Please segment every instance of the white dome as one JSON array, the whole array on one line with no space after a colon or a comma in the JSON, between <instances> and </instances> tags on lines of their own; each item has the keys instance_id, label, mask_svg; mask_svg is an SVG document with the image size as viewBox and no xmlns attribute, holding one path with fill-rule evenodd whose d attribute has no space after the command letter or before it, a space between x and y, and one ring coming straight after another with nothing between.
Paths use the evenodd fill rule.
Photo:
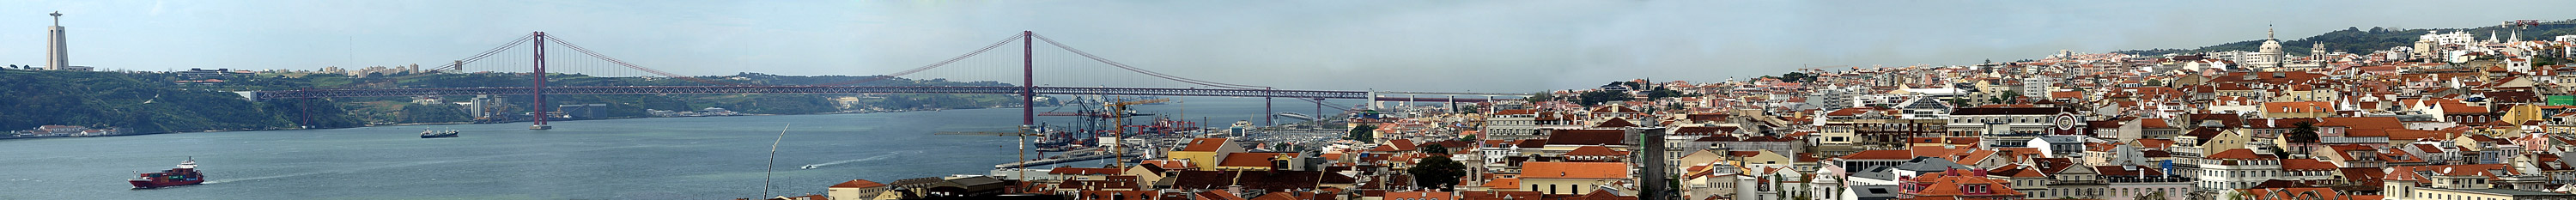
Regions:
<instances>
[{"instance_id":1,"label":"white dome","mask_svg":"<svg viewBox=\"0 0 2576 200\"><path fill-rule=\"evenodd\" d=\"M2277 54L2282 53L2282 45L2276 40L2272 40L2268 39L2260 45L2259 50L2260 53L2271 54Z\"/></svg>"}]
</instances>

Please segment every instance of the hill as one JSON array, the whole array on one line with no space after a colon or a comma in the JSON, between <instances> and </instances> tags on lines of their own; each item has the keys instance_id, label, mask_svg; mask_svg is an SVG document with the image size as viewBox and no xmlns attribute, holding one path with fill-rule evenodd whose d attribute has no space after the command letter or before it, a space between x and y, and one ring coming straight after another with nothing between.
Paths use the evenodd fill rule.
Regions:
<instances>
[{"instance_id":1,"label":"hill","mask_svg":"<svg viewBox=\"0 0 2576 200\"><path fill-rule=\"evenodd\" d=\"M178 88L159 82L136 78L134 74L107 72L79 72L0 70L0 94L8 94L0 99L0 116L0 129L17 130L43 125L70 125L125 128L131 133L148 133L223 130L244 130L293 128L297 125L288 119L302 118L303 110L326 110L336 108L310 101L288 101L254 102L244 100L235 93ZM324 127L346 127L359 125L353 121L319 121L313 125ZM345 118L337 115L322 114L324 118Z\"/></svg>"},{"instance_id":2,"label":"hill","mask_svg":"<svg viewBox=\"0 0 2576 200\"><path fill-rule=\"evenodd\" d=\"M2470 28L2414 29L2401 30L2381 27L2362 28L2353 27L2303 38L2281 38L2284 53L2295 56L2307 55L2315 42L2325 42L2328 52L2367 53L2401 46L2410 47L2420 36L2437 31L2446 33L2463 31L2474 34L2480 39L2491 38L2486 34L2491 31L2499 37L2509 37L2513 27L2487 26ZM2116 51L2111 53L2143 55L2183 54L2205 52L2232 51L2256 51L2262 40L2255 39L2187 49L2153 49ZM2564 35L2576 35L2576 24L2536 25L2523 29L2520 38L2524 40L2548 40L2555 36ZM2576 20L2563 20L2557 22L2576 22Z\"/></svg>"},{"instance_id":3,"label":"hill","mask_svg":"<svg viewBox=\"0 0 2576 200\"><path fill-rule=\"evenodd\" d=\"M403 74L363 77L334 74L304 73L235 74L221 77L223 83L178 83L177 74L161 72L93 72L0 70L0 100L0 130L20 130L42 125L71 125L126 128L131 133L142 133L307 128L333 128L412 123L445 123L476 122L465 106L432 100L464 101L474 96L407 97L367 97L320 99L280 99L250 102L229 91L284 90L311 88L427 88L450 87L523 87L531 81L525 73L457 73ZM548 95L550 105L601 104L575 113L575 119L606 119L652 117L645 109L688 111L717 107L750 114L806 114L864 110L964 109L1019 105L1016 97L1009 95L920 94L859 95L855 94L624 94L616 95ZM550 85L573 86L704 85L708 84L669 78L617 77L594 77L576 74L549 74ZM744 73L731 76L706 76L697 78L766 84L798 85L840 82L873 78L865 76L785 76ZM894 78L857 84L864 86L1009 86L998 82L958 82ZM499 95L506 105L533 105L527 95ZM494 113L527 113L528 108L500 107Z\"/></svg>"}]
</instances>

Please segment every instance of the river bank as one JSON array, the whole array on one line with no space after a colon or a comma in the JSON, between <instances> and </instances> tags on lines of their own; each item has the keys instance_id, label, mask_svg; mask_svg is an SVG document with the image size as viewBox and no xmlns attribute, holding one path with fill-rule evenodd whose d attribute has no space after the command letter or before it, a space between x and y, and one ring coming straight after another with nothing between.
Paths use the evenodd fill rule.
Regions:
<instances>
[{"instance_id":1,"label":"river bank","mask_svg":"<svg viewBox=\"0 0 2576 200\"><path fill-rule=\"evenodd\" d=\"M112 137L186 133L204 133L250 131L303 130L315 130L386 127L421 126L446 125L486 124L511 124L528 123L528 121L514 121L510 122L486 123L464 122L412 123L390 124L373 124L356 127L330 128L295 128L261 129L215 130L195 131L166 132L144 133L128 133L109 135L72 136L7 137L0 137L0 141L30 140L43 139L71 138ZM592 119L569 119L549 120L551 122L646 119L667 118L731 117L758 116L823 115L859 114L882 113L898 113L924 111L959 110L970 110L991 109L993 108L969 108L967 109L935 109L865 112L835 112L800 114L749 114L714 116L688 116L654 117L614 118Z\"/></svg>"}]
</instances>

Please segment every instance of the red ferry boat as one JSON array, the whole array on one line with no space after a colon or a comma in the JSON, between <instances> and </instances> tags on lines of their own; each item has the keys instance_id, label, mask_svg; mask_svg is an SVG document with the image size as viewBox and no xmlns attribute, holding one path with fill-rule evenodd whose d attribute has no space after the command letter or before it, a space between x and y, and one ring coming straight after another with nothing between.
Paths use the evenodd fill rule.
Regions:
<instances>
[{"instance_id":1,"label":"red ferry boat","mask_svg":"<svg viewBox=\"0 0 2576 200\"><path fill-rule=\"evenodd\" d=\"M130 184L139 189L144 189L177 186L192 185L200 184L205 181L204 177L199 171L195 170L196 164L191 157L188 161L184 161L175 168L152 173L140 173L138 178L129 180Z\"/></svg>"}]
</instances>

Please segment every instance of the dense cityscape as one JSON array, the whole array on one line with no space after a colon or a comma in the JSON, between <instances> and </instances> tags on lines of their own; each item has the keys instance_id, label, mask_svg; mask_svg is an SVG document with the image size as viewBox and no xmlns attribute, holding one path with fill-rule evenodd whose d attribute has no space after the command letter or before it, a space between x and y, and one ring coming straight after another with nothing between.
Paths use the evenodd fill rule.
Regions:
<instances>
[{"instance_id":1,"label":"dense cityscape","mask_svg":"<svg viewBox=\"0 0 2576 200\"><path fill-rule=\"evenodd\" d=\"M44 188L0 191L0 199L102 196L149 199L372 199L376 198L909 200L916 199L1183 200L1969 200L2576 200L2576 149L2576 36L2576 20L2504 20L2501 25L2465 28L2346 28L2309 36L2284 36L2267 26L2263 33L2211 33L2253 40L2188 49L2029 52L2033 56L1948 65L1800 66L1745 76L1640 73L1579 88L1535 88L1498 93L1281 88L1196 79L1129 66L1027 30L939 64L884 75L680 75L615 59L537 31L473 57L442 64L288 69L199 68L143 71L72 65L62 12L54 12L43 64L1 66L0 144L27 151L0 164L61 171L0 176L0 183ZM1036 81L1041 51L1060 51L1075 64L1176 85L1063 86ZM979 56L999 57L991 69L1016 70L998 81L913 74ZM547 72L550 40L558 59L593 59ZM475 62L497 52L533 55ZM149 153L96 148L150 148Z\"/></svg>"},{"instance_id":2,"label":"dense cityscape","mask_svg":"<svg viewBox=\"0 0 2576 200\"><path fill-rule=\"evenodd\" d=\"M2257 50L2154 55L2060 53L2030 60L1972 65L1807 69L1749 80L1711 82L1623 80L1591 88L1543 92L1526 99L1439 106L1394 106L1353 116L1348 134L1315 149L1280 150L1261 146L1288 143L1226 138L1223 132L1152 150L1163 156L1131 166L1075 167L999 171L983 176L848 182L828 187L832 199L904 199L943 195L1047 194L1076 199L2110 199L2576 199L2576 160L2560 159L2574 147L2565 118L2576 117L2576 99L2558 81L2576 70L2563 64L2576 36L2553 36L2547 40L2436 31L2409 45L2365 52L2330 52L2319 42L2305 54L2286 53L2279 39L2263 38Z\"/></svg>"}]
</instances>

